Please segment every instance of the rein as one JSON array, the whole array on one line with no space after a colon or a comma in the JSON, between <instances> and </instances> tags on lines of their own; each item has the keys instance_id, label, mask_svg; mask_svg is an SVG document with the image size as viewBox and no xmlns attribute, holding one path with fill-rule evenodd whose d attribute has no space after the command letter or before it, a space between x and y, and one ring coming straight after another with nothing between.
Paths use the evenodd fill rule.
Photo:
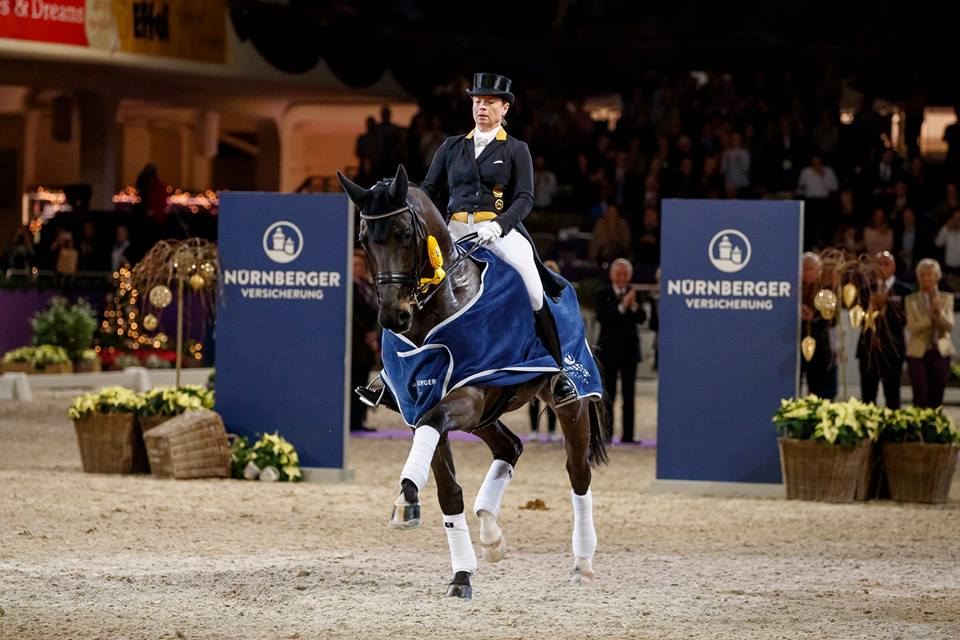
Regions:
<instances>
[{"instance_id":1,"label":"rein","mask_svg":"<svg viewBox=\"0 0 960 640\"><path fill-rule=\"evenodd\" d=\"M467 234L455 242L459 254L445 272L443 265L443 257L435 236L427 234L423 224L412 205L408 200L404 207L384 213L373 215L360 212L360 217L365 220L380 220L407 213L411 214L414 230L414 267L412 272L392 271L377 273L374 280L377 291L378 299L382 300L380 293L380 285L396 284L409 286L412 290L412 299L418 310L422 309L440 289L439 285L447 278L447 273L455 270L481 246L476 243L465 251L459 243L472 241L477 237L476 233ZM426 241L427 260L433 270L432 277L422 277L423 270L421 242Z\"/></svg>"}]
</instances>

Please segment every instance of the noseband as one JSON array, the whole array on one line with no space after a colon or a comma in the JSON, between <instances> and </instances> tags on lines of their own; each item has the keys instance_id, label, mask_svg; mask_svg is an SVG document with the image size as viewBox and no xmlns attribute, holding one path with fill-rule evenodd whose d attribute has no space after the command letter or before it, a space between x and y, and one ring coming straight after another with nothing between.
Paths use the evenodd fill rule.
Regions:
<instances>
[{"instance_id":1,"label":"noseband","mask_svg":"<svg viewBox=\"0 0 960 640\"><path fill-rule=\"evenodd\" d=\"M443 258L436 240L434 236L427 234L424 224L410 202L406 199L404 207L381 214L367 214L360 210L360 217L365 220L379 220L389 218L406 213L410 213L414 230L414 267L412 272L396 271L377 272L374 279L378 297L378 301L382 302L380 286L394 284L409 286L412 292L411 297L418 310L422 309L439 289L438 285L446 279L446 273L443 269ZM455 261L447 268L451 272L480 247L476 244L468 250L464 250L457 244L457 248L460 253ZM428 257L427 262L433 269L433 277L422 277L424 266L422 244L426 242ZM463 237L458 242L471 240L477 237L475 233Z\"/></svg>"}]
</instances>

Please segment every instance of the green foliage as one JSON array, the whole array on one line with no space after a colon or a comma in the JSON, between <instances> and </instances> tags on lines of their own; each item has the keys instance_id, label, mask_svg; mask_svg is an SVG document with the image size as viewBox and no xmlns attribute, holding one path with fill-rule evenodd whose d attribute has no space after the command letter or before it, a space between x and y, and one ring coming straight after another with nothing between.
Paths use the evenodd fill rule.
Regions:
<instances>
[{"instance_id":1,"label":"green foliage","mask_svg":"<svg viewBox=\"0 0 960 640\"><path fill-rule=\"evenodd\" d=\"M177 388L167 387L157 387L140 395L141 404L138 410L138 415L145 416L175 416L189 410L212 409L214 405L214 394L203 387L196 385L183 385Z\"/></svg>"},{"instance_id":2,"label":"green foliage","mask_svg":"<svg viewBox=\"0 0 960 640\"><path fill-rule=\"evenodd\" d=\"M42 368L47 365L54 364L60 364L70 362L70 359L67 353L62 347L48 344L42 344L37 346L29 346L23 347L6 352L3 357L3 363L27 363L36 368Z\"/></svg>"},{"instance_id":3,"label":"green foliage","mask_svg":"<svg viewBox=\"0 0 960 640\"><path fill-rule=\"evenodd\" d=\"M105 387L97 392L85 394L75 398L68 412L69 418L73 420L81 419L95 413L136 413L143 402L140 396L131 390L123 387L115 386L113 387Z\"/></svg>"},{"instance_id":4,"label":"green foliage","mask_svg":"<svg viewBox=\"0 0 960 640\"><path fill-rule=\"evenodd\" d=\"M881 435L881 440L891 442L960 443L960 431L950 418L943 413L941 408L936 409L911 407L893 412Z\"/></svg>"},{"instance_id":5,"label":"green foliage","mask_svg":"<svg viewBox=\"0 0 960 640\"><path fill-rule=\"evenodd\" d=\"M846 402L834 402L809 395L803 398L785 399L773 417L773 421L781 433L787 437L808 440L816 440L851 448L867 438L873 441L899 442L960 443L960 431L949 417L944 414L941 409L911 408L892 410L879 408L852 398Z\"/></svg>"},{"instance_id":6,"label":"green foliage","mask_svg":"<svg viewBox=\"0 0 960 640\"><path fill-rule=\"evenodd\" d=\"M36 313L31 321L34 345L42 345L49 344L59 346L65 349L70 360L78 361L83 359L83 353L91 348L97 324L95 313L90 304L82 298L72 306L64 297L54 297L47 309Z\"/></svg>"},{"instance_id":7,"label":"green foliage","mask_svg":"<svg viewBox=\"0 0 960 640\"><path fill-rule=\"evenodd\" d=\"M299 457L293 445L276 433L261 435L258 441L250 446L248 438L241 436L235 437L231 443L232 459L231 465L233 478L244 479L244 470L250 461L262 470L268 467L274 467L279 471L279 481L297 482L302 480L302 474L299 465Z\"/></svg>"}]
</instances>

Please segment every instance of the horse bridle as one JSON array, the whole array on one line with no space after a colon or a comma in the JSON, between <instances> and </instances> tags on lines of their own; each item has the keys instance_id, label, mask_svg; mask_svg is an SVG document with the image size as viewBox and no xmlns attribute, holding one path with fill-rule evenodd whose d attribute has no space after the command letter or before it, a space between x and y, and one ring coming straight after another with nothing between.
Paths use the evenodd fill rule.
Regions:
<instances>
[{"instance_id":1,"label":"horse bridle","mask_svg":"<svg viewBox=\"0 0 960 640\"><path fill-rule=\"evenodd\" d=\"M423 222L408 199L403 207L381 214L367 214L360 210L360 217L364 220L380 220L410 212L414 232L414 267L412 272L396 271L378 272L375 276L374 281L379 303L382 299L380 289L382 285L396 284L409 286L412 292L411 297L418 310L422 309L439 289L442 282L434 284L429 282L421 284L424 263L423 259L424 251L423 244L428 237ZM479 248L480 244L474 244L469 250L464 250L458 243L473 241L477 236L476 232L464 236L455 243L459 253L457 259L447 268L446 273L451 273L457 268Z\"/></svg>"}]
</instances>

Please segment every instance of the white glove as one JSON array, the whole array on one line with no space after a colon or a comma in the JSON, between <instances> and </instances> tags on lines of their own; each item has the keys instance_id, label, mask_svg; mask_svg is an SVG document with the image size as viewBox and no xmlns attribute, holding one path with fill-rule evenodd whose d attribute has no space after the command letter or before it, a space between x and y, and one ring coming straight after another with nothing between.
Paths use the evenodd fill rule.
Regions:
<instances>
[{"instance_id":1,"label":"white glove","mask_svg":"<svg viewBox=\"0 0 960 640\"><path fill-rule=\"evenodd\" d=\"M480 228L477 232L477 244L482 245L493 244L502 236L502 228L498 223L494 221Z\"/></svg>"}]
</instances>

